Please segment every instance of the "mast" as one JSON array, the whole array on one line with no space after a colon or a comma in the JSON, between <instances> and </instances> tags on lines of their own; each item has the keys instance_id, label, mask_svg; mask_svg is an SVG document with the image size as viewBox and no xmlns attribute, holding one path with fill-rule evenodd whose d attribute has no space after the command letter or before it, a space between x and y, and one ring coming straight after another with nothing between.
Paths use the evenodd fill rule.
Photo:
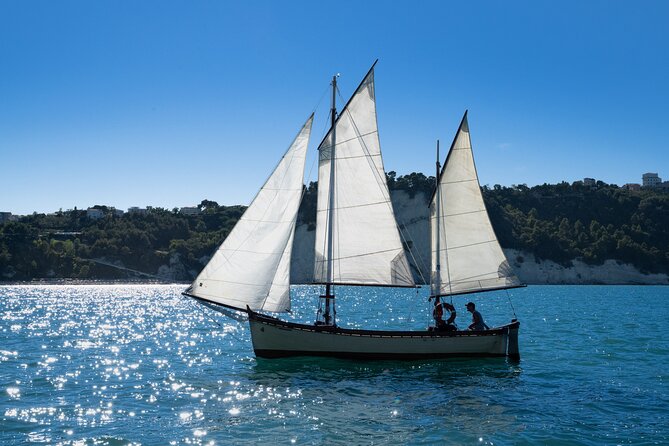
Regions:
<instances>
[{"instance_id":1,"label":"mast","mask_svg":"<svg viewBox=\"0 0 669 446\"><path fill-rule=\"evenodd\" d=\"M319 145L319 157L317 211L314 250L314 283L322 286L318 304L317 323L335 325L336 309L335 289L337 285L367 286L415 286L398 229L385 179L378 132L374 80L374 66L372 66L360 83L351 97L340 110L336 103L338 74L332 78L332 90L331 127Z\"/></svg>"},{"instance_id":2,"label":"mast","mask_svg":"<svg viewBox=\"0 0 669 446\"><path fill-rule=\"evenodd\" d=\"M324 321L326 325L334 324L334 318L331 314L331 301L334 308L334 304L332 290L334 280L332 260L333 254L333 237L335 194L335 174L336 126L336 120L337 116L336 103L336 95L337 75L333 75L332 82L331 133L332 131L330 158L330 165L328 219L327 248L327 276L325 300L325 304Z\"/></svg>"},{"instance_id":3,"label":"mast","mask_svg":"<svg viewBox=\"0 0 669 446\"><path fill-rule=\"evenodd\" d=\"M435 266L436 274L433 279L432 290L437 290L436 297L439 293L441 283L440 279L441 277L440 269L441 271L440 254L440 215L441 211L440 207L441 201L439 183L439 179L441 168L440 164L439 145L439 140L437 140L437 154L436 165L435 188L436 199L435 206L435 216L436 238L435 249L436 247L436 264Z\"/></svg>"}]
</instances>

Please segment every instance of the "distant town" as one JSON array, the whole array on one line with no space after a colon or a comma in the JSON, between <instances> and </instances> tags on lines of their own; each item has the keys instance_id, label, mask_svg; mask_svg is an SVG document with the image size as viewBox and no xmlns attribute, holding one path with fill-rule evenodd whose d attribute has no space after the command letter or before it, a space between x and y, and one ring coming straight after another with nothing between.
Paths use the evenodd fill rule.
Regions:
<instances>
[{"instance_id":1,"label":"distant town","mask_svg":"<svg viewBox=\"0 0 669 446\"><path fill-rule=\"evenodd\" d=\"M103 218L107 215L123 216L125 214L146 214L152 210L151 205L145 208L135 207L130 207L125 211L108 206L101 205L97 205L86 209L86 216L90 219L95 220ZM639 191L643 188L659 190L669 191L669 181L663 181L657 173L642 173L642 183L627 183L621 186L624 189L632 191ZM199 215L202 211L200 207L194 206L175 208L178 213L188 216ZM13 214L10 212L0 212L0 224L10 221L17 221L23 216ZM592 178L585 178L581 181L576 181L573 183L578 183L595 188L607 184Z\"/></svg>"},{"instance_id":2,"label":"distant town","mask_svg":"<svg viewBox=\"0 0 669 446\"><path fill-rule=\"evenodd\" d=\"M657 189L669 191L669 181L664 181L664 183L657 173L644 173L642 176L642 183L627 183L620 187L624 189L635 191L639 191L643 188ZM582 184L586 186L597 187L599 182L593 178L584 178Z\"/></svg>"}]
</instances>

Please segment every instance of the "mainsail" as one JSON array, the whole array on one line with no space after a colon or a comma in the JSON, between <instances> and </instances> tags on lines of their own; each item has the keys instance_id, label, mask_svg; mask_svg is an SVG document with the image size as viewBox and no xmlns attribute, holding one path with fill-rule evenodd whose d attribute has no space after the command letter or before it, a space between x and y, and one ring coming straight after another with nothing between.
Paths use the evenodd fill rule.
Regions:
<instances>
[{"instance_id":1,"label":"mainsail","mask_svg":"<svg viewBox=\"0 0 669 446\"><path fill-rule=\"evenodd\" d=\"M473 157L466 111L449 152L438 180L437 189L430 203L430 216L432 247L432 262L431 295L438 296L517 287L521 285L511 268L498 242L488 216L481 192Z\"/></svg>"},{"instance_id":2,"label":"mainsail","mask_svg":"<svg viewBox=\"0 0 669 446\"><path fill-rule=\"evenodd\" d=\"M233 229L195 281L187 293L203 300L245 310L247 305L252 309L279 312L290 310L289 280L290 272L290 259L295 225L302 194L304 169L307 150L313 119L312 113L275 169Z\"/></svg>"},{"instance_id":3,"label":"mainsail","mask_svg":"<svg viewBox=\"0 0 669 446\"><path fill-rule=\"evenodd\" d=\"M352 97L342 111L319 147L319 159L316 236L315 241L315 282L357 285L382 285L413 286L414 282L398 231L387 186L381 155L377 124L374 84L374 67L372 67ZM331 277L328 277L328 254L327 243L328 231L332 236ZM330 194L334 194L333 198L334 206L330 214ZM331 183L331 171L334 171L335 177ZM331 213L332 222L328 217Z\"/></svg>"}]
</instances>

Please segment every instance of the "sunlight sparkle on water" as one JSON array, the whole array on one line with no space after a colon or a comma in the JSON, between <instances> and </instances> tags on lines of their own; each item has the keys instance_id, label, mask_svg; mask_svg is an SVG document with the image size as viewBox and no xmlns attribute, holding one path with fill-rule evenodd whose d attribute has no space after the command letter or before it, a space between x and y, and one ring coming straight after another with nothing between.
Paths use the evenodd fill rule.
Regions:
<instances>
[{"instance_id":1,"label":"sunlight sparkle on water","mask_svg":"<svg viewBox=\"0 0 669 446\"><path fill-rule=\"evenodd\" d=\"M6 390L6 391L10 398L15 399L21 398L20 397L20 389L17 387L8 387Z\"/></svg>"},{"instance_id":2,"label":"sunlight sparkle on water","mask_svg":"<svg viewBox=\"0 0 669 446\"><path fill-rule=\"evenodd\" d=\"M515 301L526 303L517 312L523 324L521 337L523 362L468 360L397 363L356 362L321 359L260 360L254 357L247 324L230 321L180 296L183 286L53 286L0 286L0 369L4 378L0 398L0 446L38 443L58 445L149 444L256 444L260 432L278 444L325 444L334 437L343 444L433 444L448 441L454 444L542 444L552 439L557 444L669 444L669 380L664 369L669 340L647 334L669 331L669 287L533 287L511 292ZM414 329L424 327L429 314L416 310L416 291L339 287L338 313L342 326L382 329ZM312 322L319 293L318 287L295 287L293 311L284 318L296 322ZM508 322L508 295L476 298L487 320L495 324ZM603 318L615 305L624 321L611 329L611 322ZM634 297L634 306L624 304Z\"/></svg>"}]
</instances>

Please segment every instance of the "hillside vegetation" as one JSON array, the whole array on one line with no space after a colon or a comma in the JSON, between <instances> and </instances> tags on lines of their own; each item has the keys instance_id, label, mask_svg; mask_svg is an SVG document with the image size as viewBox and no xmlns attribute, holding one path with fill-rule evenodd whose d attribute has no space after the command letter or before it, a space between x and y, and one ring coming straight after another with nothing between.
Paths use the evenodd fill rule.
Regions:
<instances>
[{"instance_id":1,"label":"hillside vegetation","mask_svg":"<svg viewBox=\"0 0 669 446\"><path fill-rule=\"evenodd\" d=\"M185 216L176 211L157 208L148 210L146 214L127 214L117 216L104 206L97 206L106 213L100 220L87 219L85 211L75 210L46 215L34 214L0 226L0 280L13 281L47 278L124 279L134 275L131 270L183 280L191 280L230 231L245 209L241 206L219 206L215 201L203 200L198 207L203 211L199 215ZM578 182L573 184L564 183L529 187L524 185L483 187L483 194L494 228L503 247L533 254L538 259L552 260L567 267L576 258L590 264L600 264L609 259L631 264L645 273L669 273L669 193L652 190L630 191L600 182L596 187L587 187ZM415 173L398 177L394 172L388 172L388 183L391 191L403 190L416 200L416 206L424 206L432 191L434 178ZM298 222L314 228L317 184L312 183L306 188Z\"/></svg>"},{"instance_id":2,"label":"hillside vegetation","mask_svg":"<svg viewBox=\"0 0 669 446\"><path fill-rule=\"evenodd\" d=\"M193 272L188 270L200 271L202 264L201 260L206 260L231 230L244 211L244 206L219 206L214 202L204 200L199 206L203 212L196 216L186 216L179 213L177 209L171 211L159 208L150 209L144 214L133 213L117 216L104 206L96 206L105 211L105 216L97 220L87 218L86 211L74 210L47 215L35 214L21 218L19 222L9 222L0 227L0 277L4 280L28 280L44 278L121 279L136 275L128 270L134 270L153 275L160 275L160 267L178 262L183 271L174 279L191 280ZM116 265L112 267L104 263Z\"/></svg>"}]
</instances>

